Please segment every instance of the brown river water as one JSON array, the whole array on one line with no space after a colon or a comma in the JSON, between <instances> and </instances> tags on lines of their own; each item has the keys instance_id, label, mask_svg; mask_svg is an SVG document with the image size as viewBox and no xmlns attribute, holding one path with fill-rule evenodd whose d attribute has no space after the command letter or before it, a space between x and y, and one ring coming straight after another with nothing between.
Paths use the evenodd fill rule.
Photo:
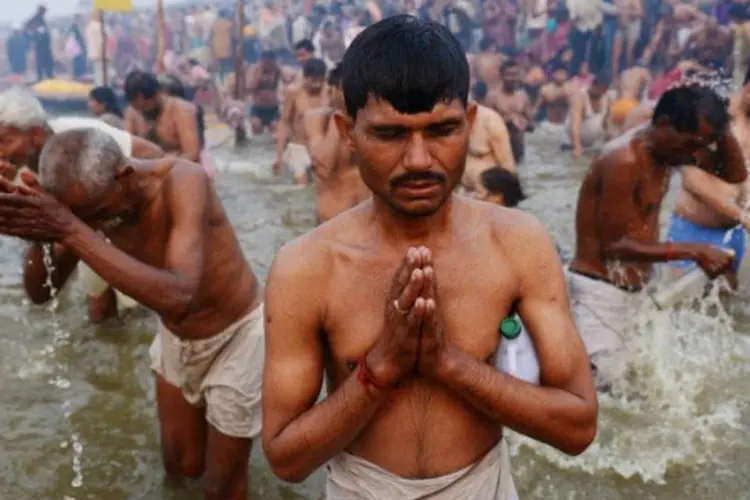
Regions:
<instances>
[{"instance_id":1,"label":"brown river water","mask_svg":"<svg viewBox=\"0 0 750 500\"><path fill-rule=\"evenodd\" d=\"M25 298L21 284L20 256L24 243L0 237L0 489L0 500L48 499L53 500L200 499L198 485L165 481L160 459L152 376L149 371L148 350L157 322L148 312L137 312L121 322L97 326L87 323L82 294L72 285L61 292L57 308L31 306ZM748 385L750 314L739 299L724 309L711 297L698 308L659 312L646 302L634 313L639 327L629 340L637 355L637 374L623 394L601 397L599 436L590 449L580 457L569 458L543 445L511 434L514 472L521 499L645 500L650 499L750 499L750 419ZM263 137L243 152L216 150L221 173L217 176L217 187L254 271L264 279L275 251L286 241L314 227L312 188L300 189L269 175L274 149ZM526 161L520 170L529 199L521 205L544 221L561 247L564 258L570 258L573 245L573 215L578 187L588 161L574 162L569 153L559 152L560 137L530 136ZM319 472L298 486L285 484L272 475L256 443L251 466L253 499L322 499L323 475Z\"/></svg>"}]
</instances>

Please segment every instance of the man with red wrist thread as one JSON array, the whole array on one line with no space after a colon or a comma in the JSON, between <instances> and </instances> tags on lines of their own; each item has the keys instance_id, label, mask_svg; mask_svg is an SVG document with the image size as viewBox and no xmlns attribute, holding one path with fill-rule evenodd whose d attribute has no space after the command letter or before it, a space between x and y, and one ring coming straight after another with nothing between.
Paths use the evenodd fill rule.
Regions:
<instances>
[{"instance_id":1,"label":"man with red wrist thread","mask_svg":"<svg viewBox=\"0 0 750 500\"><path fill-rule=\"evenodd\" d=\"M408 16L393 16L368 28L350 45L342 64L342 84L347 110L334 116L344 142L360 155L359 172L374 196L281 248L267 278L266 361L264 376L263 446L274 472L285 481L299 482L327 463L327 499L388 499L516 500L503 428L508 427L573 455L583 452L595 437L598 406L588 360L570 314L562 269L552 241L538 221L528 214L453 194L463 174L476 107L468 103L469 71L462 46L442 25ZM500 323L517 311L535 343L541 371L541 385L532 385L497 370L492 362L500 341ZM325 374L328 396L316 404Z\"/></svg>"},{"instance_id":2,"label":"man with red wrist thread","mask_svg":"<svg viewBox=\"0 0 750 500\"><path fill-rule=\"evenodd\" d=\"M747 174L739 144L730 129L727 101L708 88L682 85L666 91L656 105L650 124L645 124L606 145L599 156L593 161L580 189L576 214L576 253L567 271L574 318L592 364L598 390L608 390L625 380L631 355L626 340L635 312L641 305L637 294L651 279L654 262L693 261L712 279L732 270L733 256L705 239L667 243L659 242L659 218L662 203L668 191L672 174L684 165L696 165L703 175L734 184L746 182Z\"/></svg>"}]
</instances>

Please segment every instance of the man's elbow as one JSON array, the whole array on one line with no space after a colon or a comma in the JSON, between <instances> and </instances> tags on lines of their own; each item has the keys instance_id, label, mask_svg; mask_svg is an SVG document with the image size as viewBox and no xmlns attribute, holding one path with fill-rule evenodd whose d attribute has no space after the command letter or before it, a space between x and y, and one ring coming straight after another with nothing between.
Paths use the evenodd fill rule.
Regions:
<instances>
[{"instance_id":1,"label":"man's elbow","mask_svg":"<svg viewBox=\"0 0 750 500\"><path fill-rule=\"evenodd\" d=\"M276 466L271 462L269 461L273 472L278 478L286 482L297 484L303 482L311 475L312 471L303 470L297 467L286 467Z\"/></svg>"},{"instance_id":2,"label":"man's elbow","mask_svg":"<svg viewBox=\"0 0 750 500\"><path fill-rule=\"evenodd\" d=\"M596 417L594 417L591 422L571 433L565 443L564 443L558 448L565 454L573 456L578 456L588 449L595 439L597 434L597 428Z\"/></svg>"},{"instance_id":3,"label":"man's elbow","mask_svg":"<svg viewBox=\"0 0 750 500\"><path fill-rule=\"evenodd\" d=\"M581 415L577 418L577 422L569 428L567 432L563 433L565 437L557 447L562 452L572 456L576 456L581 454L592 444L596 437L598 430L597 426L598 414L598 401L595 395L592 400L581 402L585 406L581 410Z\"/></svg>"},{"instance_id":4,"label":"man's elbow","mask_svg":"<svg viewBox=\"0 0 750 500\"><path fill-rule=\"evenodd\" d=\"M264 453L273 472L277 477L288 483L300 483L307 479L315 470L311 469L293 458L283 455L280 451L276 449L275 442L267 443L264 439L263 446ZM295 454L296 458L301 454Z\"/></svg>"}]
</instances>

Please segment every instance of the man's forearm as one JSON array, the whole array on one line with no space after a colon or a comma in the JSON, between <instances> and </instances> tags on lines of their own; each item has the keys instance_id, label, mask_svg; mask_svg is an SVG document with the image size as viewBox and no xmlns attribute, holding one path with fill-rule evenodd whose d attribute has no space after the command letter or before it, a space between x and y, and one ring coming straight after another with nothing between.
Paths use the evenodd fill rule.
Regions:
<instances>
[{"instance_id":1,"label":"man's forearm","mask_svg":"<svg viewBox=\"0 0 750 500\"><path fill-rule=\"evenodd\" d=\"M71 250L105 281L118 290L159 313L179 317L186 315L197 288L196 284L186 283L173 273L147 265L134 258L107 242L83 222L76 220L70 233L62 243Z\"/></svg>"},{"instance_id":2,"label":"man's forearm","mask_svg":"<svg viewBox=\"0 0 750 500\"><path fill-rule=\"evenodd\" d=\"M283 156L289 138L289 134L286 123L282 122L279 125L277 133L277 160L281 160Z\"/></svg>"},{"instance_id":3,"label":"man's forearm","mask_svg":"<svg viewBox=\"0 0 750 500\"><path fill-rule=\"evenodd\" d=\"M626 262L664 262L678 260L694 260L696 254L694 245L687 243L660 243L648 244L639 242L624 238L605 249L606 256L610 259Z\"/></svg>"},{"instance_id":4,"label":"man's forearm","mask_svg":"<svg viewBox=\"0 0 750 500\"><path fill-rule=\"evenodd\" d=\"M385 399L385 393L373 387L365 387L353 372L335 392L290 423L264 444L264 450L276 474L288 481L295 482L302 481L323 464L348 447L368 424L375 413Z\"/></svg>"},{"instance_id":5,"label":"man's forearm","mask_svg":"<svg viewBox=\"0 0 750 500\"><path fill-rule=\"evenodd\" d=\"M446 349L445 360L436 376L439 382L451 388L454 393L499 424L508 427L532 438L546 443L568 454L578 454L585 450L596 434L597 403L562 389L532 385L508 375L462 351L457 347L449 345Z\"/></svg>"}]
</instances>

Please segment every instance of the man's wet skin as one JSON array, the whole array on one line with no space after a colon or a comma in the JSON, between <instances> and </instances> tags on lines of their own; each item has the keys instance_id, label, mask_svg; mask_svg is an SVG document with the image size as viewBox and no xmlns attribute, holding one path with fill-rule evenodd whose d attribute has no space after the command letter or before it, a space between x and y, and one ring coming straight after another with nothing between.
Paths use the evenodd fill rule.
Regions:
<instances>
[{"instance_id":1,"label":"man's wet skin","mask_svg":"<svg viewBox=\"0 0 750 500\"><path fill-rule=\"evenodd\" d=\"M131 134L142 137L160 146L166 153L178 156L199 164L202 147L197 119L197 110L195 105L180 98L169 96L162 92L159 84L154 75L133 71L126 82L126 92L128 97L130 112L126 112L125 128Z\"/></svg>"},{"instance_id":2,"label":"man's wet skin","mask_svg":"<svg viewBox=\"0 0 750 500\"><path fill-rule=\"evenodd\" d=\"M747 201L747 180L742 181L741 168L737 165L725 165L717 164L710 173L697 167L682 167L682 188L676 198L674 212L677 215L701 227L729 229L741 225L750 230L750 222L744 207ZM747 145L750 141L750 132L747 113L748 103L748 92L744 89L733 96L730 109L733 120L732 131L737 140L736 144L746 165L747 163ZM726 181L731 178L734 182ZM735 141L729 145L734 146ZM736 151L735 156L740 156Z\"/></svg>"},{"instance_id":3,"label":"man's wet skin","mask_svg":"<svg viewBox=\"0 0 750 500\"><path fill-rule=\"evenodd\" d=\"M500 83L500 68L505 59L503 55L498 52L495 42L491 39L485 38L480 43L480 53L473 55L470 61L472 70L473 80L485 82L491 89Z\"/></svg>"},{"instance_id":4,"label":"man's wet skin","mask_svg":"<svg viewBox=\"0 0 750 500\"><path fill-rule=\"evenodd\" d=\"M305 64L303 84L288 93L282 107L282 115L279 125L277 140L277 158L273 166L274 173L280 173L284 160L284 155L287 147L291 144L306 147L307 139L305 132L305 115L309 112L329 106L328 94L325 90L325 63L318 59L311 59ZM309 171L296 171L300 167L310 168L310 164L302 166L291 166L296 169L292 173L296 184L307 184L309 180Z\"/></svg>"},{"instance_id":5,"label":"man's wet skin","mask_svg":"<svg viewBox=\"0 0 750 500\"><path fill-rule=\"evenodd\" d=\"M474 95L477 105L477 114L471 132L469 143L469 147L464 174L462 178L462 185L468 194L481 187L479 177L484 171L494 167L499 167L516 173L516 165L506 124L500 115L492 109L483 105L486 97L486 87L483 83L479 83L474 86Z\"/></svg>"},{"instance_id":6,"label":"man's wet skin","mask_svg":"<svg viewBox=\"0 0 750 500\"><path fill-rule=\"evenodd\" d=\"M619 97L631 99L641 102L644 92L651 80L651 76L649 70L642 66L635 66L624 70L620 77L619 84Z\"/></svg>"},{"instance_id":7,"label":"man's wet skin","mask_svg":"<svg viewBox=\"0 0 750 500\"><path fill-rule=\"evenodd\" d=\"M475 108L467 104L469 76L461 45L439 26L398 16L369 28L352 44L344 60L344 82L365 70L391 81L383 67L367 59L369 42L395 55L397 46L408 61L419 61L418 74L426 74L440 50L416 54L420 46L386 32L378 39L380 27L403 21L405 28L445 32L445 42L457 56L447 61L462 72L463 95L446 102L441 93L422 109L397 110L389 100L375 97L369 87L364 101L350 97L357 107L335 117L340 132L350 146L360 153L360 172L373 197L280 249L269 275L267 295L267 362L264 383L264 450L277 476L297 482L345 450L402 478L430 478L448 474L478 461L500 442L503 426L515 427L568 453L580 453L595 434L596 397L586 356L567 307L564 278L553 246L538 222L528 215L452 194L462 175ZM546 387L531 386L500 372L488 363L499 345L498 324L515 306L535 336ZM388 91L385 95L423 95L409 82L402 92ZM326 399L316 404L324 374L329 382ZM307 292L314 284L317 294Z\"/></svg>"},{"instance_id":8,"label":"man's wet skin","mask_svg":"<svg viewBox=\"0 0 750 500\"><path fill-rule=\"evenodd\" d=\"M362 181L356 156L341 137L332 116L337 112L344 112L345 108L337 74L335 69L329 77L328 85L329 101L332 107L310 111L305 117L305 126L317 194L316 201L316 220L321 223L355 206L372 195Z\"/></svg>"},{"instance_id":9,"label":"man's wet skin","mask_svg":"<svg viewBox=\"0 0 750 500\"><path fill-rule=\"evenodd\" d=\"M61 133L52 138L45 149L41 179L56 198L40 188L34 176L28 175L24 180L29 187L13 187L3 182L1 232L30 240L55 242L53 283L56 289L62 287L80 258L108 283L156 312L167 329L184 341L209 339L255 308L260 301L260 286L247 262L210 181L201 167L176 158L148 161L124 160L116 143L102 132L84 130ZM250 440L230 437L220 432L205 420L205 409L187 403L179 389L157 375L157 397L166 470L171 474L194 477L203 475L207 499L246 498L248 481L245 470L251 446ZM109 167L118 162L115 180L106 186L106 194L89 196L82 177L63 177L82 173L66 174L59 165L77 164L76 152L91 144L102 145L97 150ZM29 297L37 303L51 298L40 245L34 244L28 253L24 271L24 281ZM95 231L103 233L110 243Z\"/></svg>"},{"instance_id":10,"label":"man's wet skin","mask_svg":"<svg viewBox=\"0 0 750 500\"><path fill-rule=\"evenodd\" d=\"M533 129L532 114L533 110L528 96L521 86L521 68L516 62L508 61L501 67L501 75L502 83L500 87L490 92L487 99L487 104L501 115L506 123L511 140L515 160L518 164L523 159L525 146L525 133Z\"/></svg>"},{"instance_id":11,"label":"man's wet skin","mask_svg":"<svg viewBox=\"0 0 750 500\"><path fill-rule=\"evenodd\" d=\"M552 69L552 81L541 86L539 99L531 116L537 116L540 111L544 111L546 121L555 124L564 124L568 116L572 91L571 87L568 83L568 73L567 68L559 66Z\"/></svg>"},{"instance_id":12,"label":"man's wet skin","mask_svg":"<svg viewBox=\"0 0 750 500\"><path fill-rule=\"evenodd\" d=\"M626 141L612 141L592 164L582 184L576 215L577 244L575 257L570 266L571 271L608 281L623 289L640 290L651 275L652 263L673 260L695 260L712 278L729 269L733 259L720 249L705 245L659 243L659 209L669 186L669 180L674 169L684 164L693 164L707 154L712 144L718 142L721 153L729 165L737 165L737 142L729 132L715 129L701 118L695 131L679 132L671 126L667 118L660 118L656 124L639 129ZM734 166L729 177L746 178ZM609 268L615 261L619 264L616 270ZM702 162L702 168L708 169L707 162Z\"/></svg>"},{"instance_id":13,"label":"man's wet skin","mask_svg":"<svg viewBox=\"0 0 750 500\"><path fill-rule=\"evenodd\" d=\"M252 100L251 116L252 134L259 135L265 130L274 133L279 117L279 91L282 75L281 69L273 53L265 52L261 55L261 60L256 64L248 68L245 80L246 89Z\"/></svg>"}]
</instances>

